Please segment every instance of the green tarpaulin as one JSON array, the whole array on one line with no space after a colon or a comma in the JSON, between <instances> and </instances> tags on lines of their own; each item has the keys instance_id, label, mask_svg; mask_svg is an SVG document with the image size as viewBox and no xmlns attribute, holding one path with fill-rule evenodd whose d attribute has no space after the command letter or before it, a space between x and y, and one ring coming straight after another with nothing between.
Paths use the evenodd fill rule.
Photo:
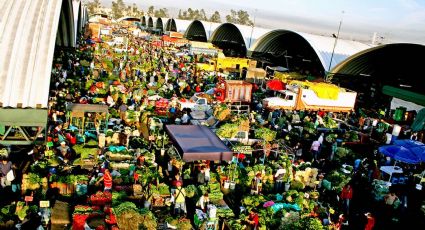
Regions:
<instances>
[{"instance_id":1,"label":"green tarpaulin","mask_svg":"<svg viewBox=\"0 0 425 230\"><path fill-rule=\"evenodd\" d=\"M397 98L414 103L420 105L425 106L425 95L406 90L390 86L386 85L385 85L382 90L383 94Z\"/></svg>"}]
</instances>

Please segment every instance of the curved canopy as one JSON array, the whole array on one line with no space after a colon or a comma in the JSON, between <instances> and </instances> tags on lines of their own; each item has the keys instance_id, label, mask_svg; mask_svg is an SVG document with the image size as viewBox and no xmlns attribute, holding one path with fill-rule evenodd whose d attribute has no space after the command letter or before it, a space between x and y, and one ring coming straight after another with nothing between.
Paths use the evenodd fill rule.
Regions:
<instances>
[{"instance_id":1,"label":"curved canopy","mask_svg":"<svg viewBox=\"0 0 425 230\"><path fill-rule=\"evenodd\" d=\"M144 27L146 27L146 17L144 16L142 16L141 21L141 25Z\"/></svg>"},{"instance_id":2,"label":"curved canopy","mask_svg":"<svg viewBox=\"0 0 425 230\"><path fill-rule=\"evenodd\" d=\"M247 51L244 39L238 27L231 23L224 23L215 30L211 36L210 41L212 43L223 50L223 53L227 56L245 56Z\"/></svg>"},{"instance_id":3,"label":"curved canopy","mask_svg":"<svg viewBox=\"0 0 425 230\"><path fill-rule=\"evenodd\" d=\"M291 69L299 67L308 67L313 71L323 74L334 66L357 52L367 49L369 46L358 42L340 39L336 40L334 38L309 34L300 32L279 29L268 32L258 39L252 48L252 56L258 58L263 58L268 59L273 62L279 61L281 65L286 65ZM336 41L335 51L333 49Z\"/></svg>"},{"instance_id":4,"label":"curved canopy","mask_svg":"<svg viewBox=\"0 0 425 230\"><path fill-rule=\"evenodd\" d=\"M140 22L141 20L140 18L128 16L123 16L125 17L122 17L116 20L119 22L123 21L127 21Z\"/></svg>"},{"instance_id":5,"label":"curved canopy","mask_svg":"<svg viewBox=\"0 0 425 230\"><path fill-rule=\"evenodd\" d=\"M30 1L3 1L0 19L0 107L47 108L50 80L55 42L61 46L75 46L75 38L73 9L72 0L56 1L32 0Z\"/></svg>"},{"instance_id":6,"label":"curved canopy","mask_svg":"<svg viewBox=\"0 0 425 230\"><path fill-rule=\"evenodd\" d=\"M198 20L194 20L188 27L185 32L185 33L184 37L191 41L194 41L207 42L207 38L206 31L202 22Z\"/></svg>"},{"instance_id":7,"label":"curved canopy","mask_svg":"<svg viewBox=\"0 0 425 230\"><path fill-rule=\"evenodd\" d=\"M163 23L161 18L157 18L156 22L155 29L158 29L162 31L164 30Z\"/></svg>"},{"instance_id":8,"label":"curved canopy","mask_svg":"<svg viewBox=\"0 0 425 230\"><path fill-rule=\"evenodd\" d=\"M177 30L176 21L172 18L170 19L168 19L166 23L165 30L166 31L172 31L177 32Z\"/></svg>"},{"instance_id":9,"label":"curved canopy","mask_svg":"<svg viewBox=\"0 0 425 230\"><path fill-rule=\"evenodd\" d=\"M149 16L148 21L147 27L149 28L153 28L153 19L154 18L150 17Z\"/></svg>"},{"instance_id":10,"label":"curved canopy","mask_svg":"<svg viewBox=\"0 0 425 230\"><path fill-rule=\"evenodd\" d=\"M425 58L420 58L425 52L425 46L417 44L395 43L375 47L359 52L340 63L331 72L337 75L358 76L369 77L383 83L397 87L406 87L406 89L424 94L425 77L417 75L423 72L423 66L425 66Z\"/></svg>"}]
</instances>

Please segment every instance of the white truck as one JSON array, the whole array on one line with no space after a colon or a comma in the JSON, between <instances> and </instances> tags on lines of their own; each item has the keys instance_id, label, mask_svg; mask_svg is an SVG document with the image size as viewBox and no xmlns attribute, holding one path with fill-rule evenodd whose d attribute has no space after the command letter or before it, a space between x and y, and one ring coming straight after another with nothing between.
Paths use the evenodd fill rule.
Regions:
<instances>
[{"instance_id":1,"label":"white truck","mask_svg":"<svg viewBox=\"0 0 425 230\"><path fill-rule=\"evenodd\" d=\"M272 110L277 109L300 110L311 110L316 111L320 110L338 112L349 112L353 110L356 100L357 93L346 89L340 88L339 89L337 98L333 99L319 97L315 91L311 89L303 87L299 87L292 85L288 85L286 90L277 91L278 96L263 99L263 106L268 109Z\"/></svg>"},{"instance_id":2,"label":"white truck","mask_svg":"<svg viewBox=\"0 0 425 230\"><path fill-rule=\"evenodd\" d=\"M193 111L207 111L211 109L209 95L207 95L204 93L195 93L194 96L193 96L189 99L178 100L178 106L180 110L187 109L189 109Z\"/></svg>"}]
</instances>

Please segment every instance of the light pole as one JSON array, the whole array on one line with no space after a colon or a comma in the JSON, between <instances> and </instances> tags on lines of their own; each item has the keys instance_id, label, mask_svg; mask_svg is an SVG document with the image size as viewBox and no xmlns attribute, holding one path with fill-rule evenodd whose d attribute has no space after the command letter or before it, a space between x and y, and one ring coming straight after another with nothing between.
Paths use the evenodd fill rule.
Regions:
<instances>
[{"instance_id":1,"label":"light pole","mask_svg":"<svg viewBox=\"0 0 425 230\"><path fill-rule=\"evenodd\" d=\"M330 70L332 63L335 50L339 36L341 27L343 21L343 17L344 11L342 11L342 14L338 29L337 34L336 36L332 35L336 38L335 39L332 52L329 65L328 70L328 75L330 72Z\"/></svg>"},{"instance_id":2,"label":"light pole","mask_svg":"<svg viewBox=\"0 0 425 230\"><path fill-rule=\"evenodd\" d=\"M254 24L250 27L252 28L251 31L250 37L249 44L247 48L248 50L251 46L251 44L253 32L255 26L256 18L257 9L255 9L253 23Z\"/></svg>"}]
</instances>

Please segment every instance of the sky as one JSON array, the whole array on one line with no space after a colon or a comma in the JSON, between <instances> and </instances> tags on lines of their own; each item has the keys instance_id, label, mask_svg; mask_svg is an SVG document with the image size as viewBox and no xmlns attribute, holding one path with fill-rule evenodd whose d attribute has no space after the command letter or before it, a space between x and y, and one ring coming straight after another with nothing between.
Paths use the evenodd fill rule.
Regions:
<instances>
[{"instance_id":1,"label":"sky","mask_svg":"<svg viewBox=\"0 0 425 230\"><path fill-rule=\"evenodd\" d=\"M178 9L205 9L208 15L216 10L220 12L223 22L225 16L231 9L248 11L252 20L255 15L255 26L274 29L286 29L312 33L321 35L330 36L337 33L340 21L342 21L340 33L341 38L363 41L370 41L375 31L383 43L401 42L425 44L425 0L230 0L123 0L127 4L135 3L145 11L150 4L157 8L168 7L171 16L177 17ZM111 0L101 0L106 6L110 5Z\"/></svg>"}]
</instances>

